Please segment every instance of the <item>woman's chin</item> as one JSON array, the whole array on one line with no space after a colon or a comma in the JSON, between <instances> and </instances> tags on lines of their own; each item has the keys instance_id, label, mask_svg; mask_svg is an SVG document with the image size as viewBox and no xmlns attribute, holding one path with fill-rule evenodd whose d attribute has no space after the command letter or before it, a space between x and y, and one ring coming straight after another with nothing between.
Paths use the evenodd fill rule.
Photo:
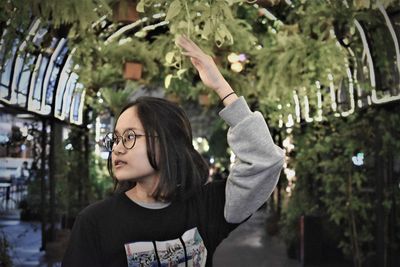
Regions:
<instances>
[{"instance_id":1,"label":"woman's chin","mask_svg":"<svg viewBox=\"0 0 400 267\"><path fill-rule=\"evenodd\" d=\"M121 175L119 176L115 176L115 178L116 178L118 182L134 181L136 181L139 179L131 177L127 176L123 176Z\"/></svg>"}]
</instances>

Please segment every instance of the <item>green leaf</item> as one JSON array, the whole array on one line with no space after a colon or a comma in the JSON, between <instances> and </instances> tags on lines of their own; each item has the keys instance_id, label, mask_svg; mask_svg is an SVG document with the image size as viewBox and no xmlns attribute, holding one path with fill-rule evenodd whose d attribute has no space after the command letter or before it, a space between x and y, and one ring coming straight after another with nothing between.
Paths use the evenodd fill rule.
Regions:
<instances>
[{"instance_id":1,"label":"green leaf","mask_svg":"<svg viewBox=\"0 0 400 267\"><path fill-rule=\"evenodd\" d=\"M140 13L144 13L144 0L143 0L139 1L139 2L136 7L136 10Z\"/></svg>"},{"instance_id":2,"label":"green leaf","mask_svg":"<svg viewBox=\"0 0 400 267\"><path fill-rule=\"evenodd\" d=\"M173 76L172 74L168 74L165 79L164 84L164 85L166 89L169 88L169 87L171 83L171 79L172 81Z\"/></svg>"},{"instance_id":3,"label":"green leaf","mask_svg":"<svg viewBox=\"0 0 400 267\"><path fill-rule=\"evenodd\" d=\"M165 57L165 58L167 64L172 64L175 53L176 52L168 52Z\"/></svg>"},{"instance_id":4,"label":"green leaf","mask_svg":"<svg viewBox=\"0 0 400 267\"><path fill-rule=\"evenodd\" d=\"M210 20L207 20L204 25L201 36L203 39L208 40L208 36L212 33L212 24Z\"/></svg>"},{"instance_id":5,"label":"green leaf","mask_svg":"<svg viewBox=\"0 0 400 267\"><path fill-rule=\"evenodd\" d=\"M167 12L166 18L165 20L169 21L175 17L180 13L181 8L181 4L179 0L174 0L170 5L170 6Z\"/></svg>"},{"instance_id":6,"label":"green leaf","mask_svg":"<svg viewBox=\"0 0 400 267\"><path fill-rule=\"evenodd\" d=\"M234 18L232 14L231 9L230 10L229 6L225 5L221 5L221 7L226 18L231 19L229 20L233 20Z\"/></svg>"},{"instance_id":7,"label":"green leaf","mask_svg":"<svg viewBox=\"0 0 400 267\"><path fill-rule=\"evenodd\" d=\"M177 75L179 79L181 79L183 74L188 70L186 69L181 69L177 71Z\"/></svg>"},{"instance_id":8,"label":"green leaf","mask_svg":"<svg viewBox=\"0 0 400 267\"><path fill-rule=\"evenodd\" d=\"M188 23L185 21L179 21L178 26L179 29L186 29L188 27Z\"/></svg>"},{"instance_id":9,"label":"green leaf","mask_svg":"<svg viewBox=\"0 0 400 267\"><path fill-rule=\"evenodd\" d=\"M230 32L225 25L221 23L218 27L216 33L215 32L215 37L217 44L218 47L222 46L226 39L229 43L229 44L233 44L233 38Z\"/></svg>"},{"instance_id":10,"label":"green leaf","mask_svg":"<svg viewBox=\"0 0 400 267\"><path fill-rule=\"evenodd\" d=\"M232 4L244 2L244 0L224 0L230 5L234 5Z\"/></svg>"}]
</instances>

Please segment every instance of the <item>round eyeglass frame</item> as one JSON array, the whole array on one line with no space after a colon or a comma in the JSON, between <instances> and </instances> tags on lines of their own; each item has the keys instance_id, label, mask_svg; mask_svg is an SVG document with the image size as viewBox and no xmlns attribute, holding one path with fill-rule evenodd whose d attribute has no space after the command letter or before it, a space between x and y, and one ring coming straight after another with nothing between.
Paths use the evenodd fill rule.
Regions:
<instances>
[{"instance_id":1,"label":"round eyeglass frame","mask_svg":"<svg viewBox=\"0 0 400 267\"><path fill-rule=\"evenodd\" d=\"M126 129L128 130L124 131L122 135L120 136L115 133L110 132L105 135L103 139L103 146L108 150L106 151L112 152L114 148L114 146L118 145L121 140L123 145L125 149L129 150L133 148L135 146L136 142L138 136L146 136L143 134L138 134L132 129ZM134 140L131 146L127 146L126 143L128 142L126 138L126 134L133 133L134 139Z\"/></svg>"}]
</instances>

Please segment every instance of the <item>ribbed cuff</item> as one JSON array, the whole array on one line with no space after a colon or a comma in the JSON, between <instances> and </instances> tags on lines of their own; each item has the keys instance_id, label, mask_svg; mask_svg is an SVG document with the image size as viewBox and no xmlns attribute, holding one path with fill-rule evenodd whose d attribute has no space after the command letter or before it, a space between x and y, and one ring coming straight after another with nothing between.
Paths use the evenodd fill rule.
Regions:
<instances>
[{"instance_id":1,"label":"ribbed cuff","mask_svg":"<svg viewBox=\"0 0 400 267\"><path fill-rule=\"evenodd\" d=\"M239 98L229 105L225 107L219 112L219 116L231 126L234 126L248 116L252 114L252 113L245 100L243 96L239 97Z\"/></svg>"}]
</instances>

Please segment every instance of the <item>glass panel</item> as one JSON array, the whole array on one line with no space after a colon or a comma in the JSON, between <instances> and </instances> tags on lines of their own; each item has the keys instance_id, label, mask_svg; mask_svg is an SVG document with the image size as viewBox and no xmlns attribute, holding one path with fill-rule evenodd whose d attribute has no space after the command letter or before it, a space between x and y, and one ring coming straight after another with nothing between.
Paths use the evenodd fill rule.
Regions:
<instances>
[{"instance_id":1,"label":"glass panel","mask_svg":"<svg viewBox=\"0 0 400 267\"><path fill-rule=\"evenodd\" d=\"M70 80L68 84L70 86L67 86L68 88L65 93L63 105L63 110L66 117L69 117L69 114L71 109L71 105L72 97L75 87L77 83L78 76L74 73L72 73L70 77Z\"/></svg>"},{"instance_id":2,"label":"glass panel","mask_svg":"<svg viewBox=\"0 0 400 267\"><path fill-rule=\"evenodd\" d=\"M57 115L61 115L62 105L64 93L69 79L69 72L68 74L65 70L64 72L61 72L60 79L57 87L56 98L56 102L55 111ZM67 69L69 69L68 66Z\"/></svg>"},{"instance_id":3,"label":"glass panel","mask_svg":"<svg viewBox=\"0 0 400 267\"><path fill-rule=\"evenodd\" d=\"M4 64L4 65L1 72L0 70L0 85L1 83L0 90L0 98L2 98L9 99L11 95L11 76L13 61L15 57L14 56L18 47L19 43L19 39L16 39L14 43L13 49L8 58ZM2 56L4 53L4 51L2 51Z\"/></svg>"},{"instance_id":4,"label":"glass panel","mask_svg":"<svg viewBox=\"0 0 400 267\"><path fill-rule=\"evenodd\" d=\"M27 95L29 86L29 84L32 72L36 58L36 56L31 55L27 55L27 56L25 59L25 63L22 70L18 85L18 92L22 94Z\"/></svg>"},{"instance_id":5,"label":"glass panel","mask_svg":"<svg viewBox=\"0 0 400 267\"><path fill-rule=\"evenodd\" d=\"M42 61L40 63L40 67L38 73L38 74L35 85L33 94L33 98L39 101L41 101L42 93L42 89L43 81L48 62L49 62L49 58L45 57L42 57Z\"/></svg>"},{"instance_id":6,"label":"glass panel","mask_svg":"<svg viewBox=\"0 0 400 267\"><path fill-rule=\"evenodd\" d=\"M53 102L53 97L57 82L57 79L60 73L61 69L61 65L68 51L68 47L64 46L60 51L60 52L54 61L54 65L51 71L51 73L46 93L46 104L51 105Z\"/></svg>"},{"instance_id":7,"label":"glass panel","mask_svg":"<svg viewBox=\"0 0 400 267\"><path fill-rule=\"evenodd\" d=\"M56 64L61 65L62 65L63 62L65 57L66 56L68 51L68 47L66 45L61 51L57 57L55 61Z\"/></svg>"},{"instance_id":8,"label":"glass panel","mask_svg":"<svg viewBox=\"0 0 400 267\"><path fill-rule=\"evenodd\" d=\"M56 84L58 76L60 71L60 67L56 65L54 65L49 81L48 87L46 93L46 104L47 104L51 105L53 101L53 97Z\"/></svg>"},{"instance_id":9,"label":"glass panel","mask_svg":"<svg viewBox=\"0 0 400 267\"><path fill-rule=\"evenodd\" d=\"M74 121L78 121L80 116L79 111L80 111L79 109L82 99L83 85L79 83L76 86L74 95L73 108L73 119Z\"/></svg>"}]
</instances>

